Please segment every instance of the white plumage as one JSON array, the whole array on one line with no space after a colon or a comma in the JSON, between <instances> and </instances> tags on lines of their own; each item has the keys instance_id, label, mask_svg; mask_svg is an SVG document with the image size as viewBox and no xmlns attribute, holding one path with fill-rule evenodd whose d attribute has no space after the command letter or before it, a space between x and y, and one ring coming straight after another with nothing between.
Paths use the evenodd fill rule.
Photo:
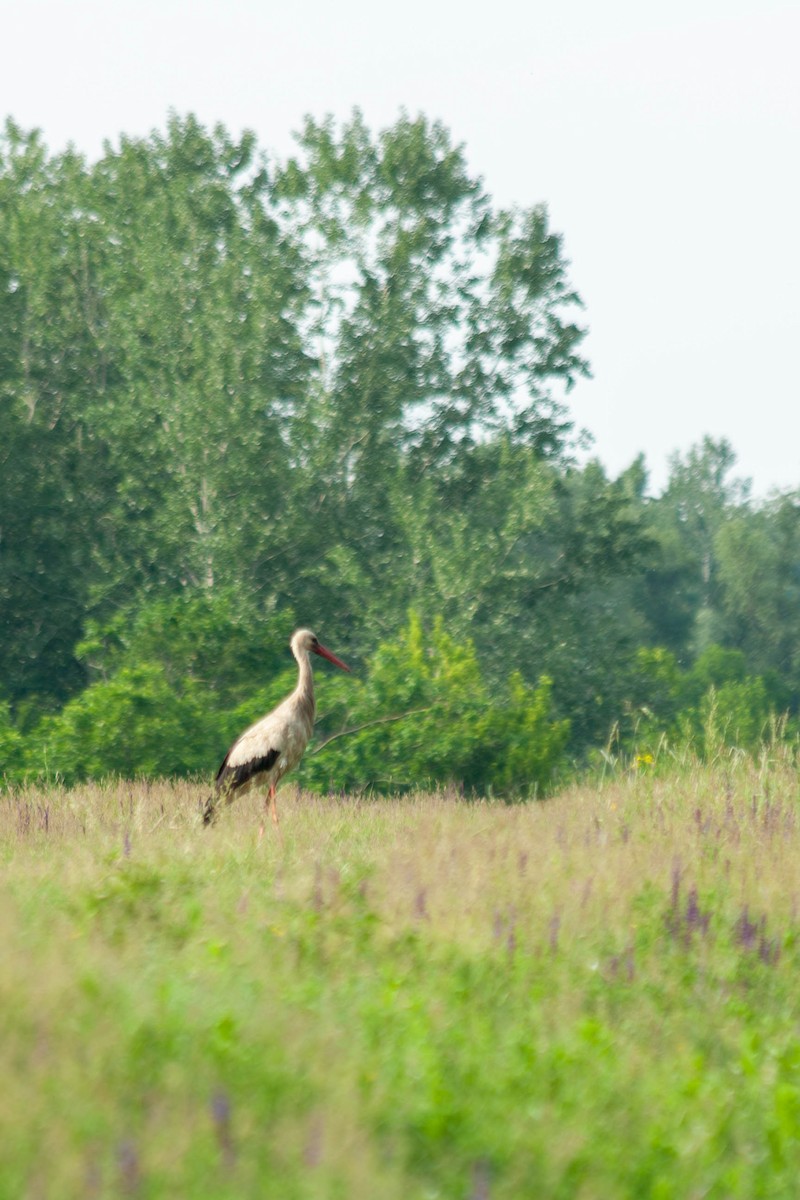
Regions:
<instances>
[{"instance_id":1,"label":"white plumage","mask_svg":"<svg viewBox=\"0 0 800 1200\"><path fill-rule=\"evenodd\" d=\"M205 825L213 822L218 804L230 802L256 784L268 786L267 800L274 824L278 826L275 792L280 779L300 761L313 731L315 712L315 703L310 653L318 654L345 671L349 671L349 667L320 643L315 634L307 629L299 629L293 635L290 645L299 667L298 684L294 691L277 707L243 732L231 746L217 773L214 792L205 805L203 816Z\"/></svg>"}]
</instances>

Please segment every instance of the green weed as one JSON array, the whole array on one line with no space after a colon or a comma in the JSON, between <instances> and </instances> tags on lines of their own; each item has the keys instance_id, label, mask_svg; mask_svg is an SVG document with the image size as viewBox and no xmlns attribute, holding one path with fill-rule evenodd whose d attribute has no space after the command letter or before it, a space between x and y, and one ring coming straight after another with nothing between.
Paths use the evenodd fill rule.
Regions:
<instances>
[{"instance_id":1,"label":"green weed","mask_svg":"<svg viewBox=\"0 0 800 1200\"><path fill-rule=\"evenodd\" d=\"M800 843L794 770L778 758L767 767L744 760L673 774L635 772L600 787L573 789L548 802L508 807L437 794L367 802L288 791L280 796L284 845L268 834L258 845L259 797L246 796L209 832L198 823L199 786L158 784L7 793L0 797L0 937L3 950L0 1039L0 1196L385 1197L793 1197L800 1168L800 1033L796 980L800 957Z\"/></svg>"}]
</instances>

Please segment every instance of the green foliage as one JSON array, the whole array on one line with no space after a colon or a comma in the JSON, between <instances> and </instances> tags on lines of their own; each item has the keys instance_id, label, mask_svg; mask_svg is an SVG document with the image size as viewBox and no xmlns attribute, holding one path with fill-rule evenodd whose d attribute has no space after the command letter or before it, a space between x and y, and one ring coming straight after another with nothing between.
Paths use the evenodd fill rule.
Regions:
<instances>
[{"instance_id":1,"label":"green foliage","mask_svg":"<svg viewBox=\"0 0 800 1200\"><path fill-rule=\"evenodd\" d=\"M12 718L10 706L7 701L0 701L0 780L19 779L23 777L26 754L26 744L23 734Z\"/></svg>"},{"instance_id":2,"label":"green foliage","mask_svg":"<svg viewBox=\"0 0 800 1200\"><path fill-rule=\"evenodd\" d=\"M427 636L418 615L412 613L408 626L396 640L380 645L362 686L337 682L339 709L329 713L324 727L331 728L333 717L346 727L362 731L339 739L303 768L302 778L310 785L329 781L349 787L411 788L420 780L461 786L472 792L521 796L548 789L561 760L568 733L568 721L553 721L550 680L542 679L534 689L527 686L518 672L513 673L500 694L491 693L482 677L473 643L452 639L439 618Z\"/></svg>"},{"instance_id":3,"label":"green foliage","mask_svg":"<svg viewBox=\"0 0 800 1200\"><path fill-rule=\"evenodd\" d=\"M122 777L181 775L209 768L209 748L219 743L218 718L207 708L205 691L193 680L184 680L180 695L173 689L160 665L152 663L120 668L111 679L94 683L69 702L58 715L46 717L32 735L29 758L38 755L38 769L68 782L114 774Z\"/></svg>"},{"instance_id":4,"label":"green foliage","mask_svg":"<svg viewBox=\"0 0 800 1200\"><path fill-rule=\"evenodd\" d=\"M7 766L9 776L56 776L68 781L112 776L211 774L233 737L292 688L294 680L287 644L293 624L291 614L263 619L229 595L204 591L151 602L132 615L120 613L105 625L93 624L77 651L95 680L56 715L47 716L24 738L25 752ZM268 680L270 685L257 687L258 680Z\"/></svg>"},{"instance_id":5,"label":"green foliage","mask_svg":"<svg viewBox=\"0 0 800 1200\"><path fill-rule=\"evenodd\" d=\"M144 139L122 138L91 165L72 152L50 157L39 138L8 123L0 147L0 186L3 198L0 364L0 444L9 448L0 486L4 515L0 586L9 637L0 639L0 667L11 702L57 706L86 682L76 648L86 627L90 639L120 611L129 615L153 598L233 586L253 606L318 614L337 611L355 641L363 642L361 584L392 573L405 581L390 614L364 651L392 632L421 589L408 567L407 484L468 457L481 443L502 433L540 458L561 460L571 432L560 395L589 368L579 352L584 332L569 319L581 302L568 282L562 246L542 207L510 213L496 210L443 125L401 116L393 126L373 136L358 113L347 123L305 121L295 159L267 164L250 133L233 140L221 125L208 132L194 117L171 116L165 130Z\"/></svg>"},{"instance_id":6,"label":"green foliage","mask_svg":"<svg viewBox=\"0 0 800 1200\"><path fill-rule=\"evenodd\" d=\"M84 678L73 652L89 602L93 532L102 521L118 480L104 452L87 429L85 419L96 380L93 342L86 336L85 316L78 293L83 266L78 214L84 204L82 161L70 152L53 163L37 135L26 136L10 121L0 142L0 407L0 510L2 526L0 557L0 605L3 615L0 662L3 691L15 706L30 696L46 707L55 705L83 684Z\"/></svg>"},{"instance_id":7,"label":"green foliage","mask_svg":"<svg viewBox=\"0 0 800 1200\"><path fill-rule=\"evenodd\" d=\"M662 734L674 731L676 719L685 695L685 674L681 671L674 654L662 647L642 647L636 653L633 668L630 672L628 683L629 690L624 712L621 716L623 738L639 745L656 743Z\"/></svg>"},{"instance_id":8,"label":"green foliage","mask_svg":"<svg viewBox=\"0 0 800 1200\"><path fill-rule=\"evenodd\" d=\"M251 604L222 589L184 591L168 598L153 600L131 612L119 611L107 623L89 622L87 635L75 650L92 678L108 679L124 667L157 663L172 687L179 692L191 681L204 689L209 706L224 710L247 698L258 680L269 680L288 665L287 644L295 623L289 610L278 615L261 613Z\"/></svg>"},{"instance_id":9,"label":"green foliage","mask_svg":"<svg viewBox=\"0 0 800 1200\"><path fill-rule=\"evenodd\" d=\"M528 687L519 672L513 672L509 679L507 701L500 707L487 706L484 718L478 725L482 756L488 746L494 749L488 770L479 770L479 777L485 779L490 789L501 794L531 794L548 789L559 766L569 733L569 721L554 721L551 699L552 681L544 675L535 689Z\"/></svg>"},{"instance_id":10,"label":"green foliage","mask_svg":"<svg viewBox=\"0 0 800 1200\"><path fill-rule=\"evenodd\" d=\"M291 628L284 617L265 623L263 656L223 596L212 602L206 593L179 601L153 602L129 622L116 618L82 645L82 652L100 677L55 715L47 716L23 738L5 711L0 747L8 747L5 771L10 780L42 776L70 782L113 775L124 777L203 774L210 776L234 735L268 711L295 686L295 666L286 666L286 637L275 643L278 627ZM333 784L382 790L408 787L421 778L440 785L448 782L478 793L533 794L548 789L561 760L568 733L567 721L553 721L550 681L544 678L530 689L516 671L499 696L488 691L471 642L460 644L446 633L441 619L427 638L415 615L396 641L382 644L362 680L319 675L323 735L339 734L319 757L309 756L299 778L321 790ZM284 669L279 671L275 645L283 643ZM363 730L342 736L343 728Z\"/></svg>"},{"instance_id":11,"label":"green foliage","mask_svg":"<svg viewBox=\"0 0 800 1200\"><path fill-rule=\"evenodd\" d=\"M661 742L676 748L687 746L711 760L721 750L732 748L753 753L776 737L793 736L793 727L785 722L786 709L781 706L782 689L763 677L747 675L745 656L740 651L713 645L707 647L688 670L682 672L673 655L662 648L640 650L637 655L637 669L630 679L631 697L619 734L624 746L651 754Z\"/></svg>"},{"instance_id":12,"label":"green foliage","mask_svg":"<svg viewBox=\"0 0 800 1200\"><path fill-rule=\"evenodd\" d=\"M769 739L771 722L775 723L776 713L771 704L764 681L761 677L753 677L735 682L727 682L717 689L712 686L703 698L698 713L704 737L705 752L710 758L720 746L734 747L752 752Z\"/></svg>"},{"instance_id":13,"label":"green foliage","mask_svg":"<svg viewBox=\"0 0 800 1200\"><path fill-rule=\"evenodd\" d=\"M792 707L796 708L800 694L800 556L800 507L797 494L788 494L769 503L755 513L741 514L720 531L716 545L720 561L720 576L724 586L721 608L730 639L746 656L750 671L765 675L772 671L780 678L791 696Z\"/></svg>"},{"instance_id":14,"label":"green foliage","mask_svg":"<svg viewBox=\"0 0 800 1200\"><path fill-rule=\"evenodd\" d=\"M700 654L686 674L683 684L683 697L686 704L696 706L711 689L718 689L724 686L744 683L746 678L747 670L745 657L741 651L717 645L710 645Z\"/></svg>"},{"instance_id":15,"label":"green foliage","mask_svg":"<svg viewBox=\"0 0 800 1200\"><path fill-rule=\"evenodd\" d=\"M672 456L669 483L659 500L649 505L650 529L656 549L636 588L638 606L648 620L652 642L665 646L681 657L693 656L724 636L719 610L721 591L717 538L726 523L746 508L750 484L731 476L736 460L728 441L706 437L684 457Z\"/></svg>"},{"instance_id":16,"label":"green foliage","mask_svg":"<svg viewBox=\"0 0 800 1200\"><path fill-rule=\"evenodd\" d=\"M594 461L578 467L566 394L589 369L564 247L543 205L498 209L445 127L418 115L373 133L357 111L345 122L307 118L288 162L265 157L253 138L176 115L145 139L122 137L91 164L72 151L51 156L40 138L7 121L0 147L0 468L0 657L9 775L46 769L36 730L47 715L69 773L99 769L102 743L68 751L64 737L92 737L68 704L102 683L117 687L112 707L123 720L122 694L164 696L165 721L186 730L202 695L203 735L220 754L239 717L277 695L292 618L335 634L335 644L356 667L379 661L412 609L429 630L441 618L454 678L425 674L412 656L394 668L393 697L331 687L331 712L389 716L409 689L430 712L331 748L322 758L355 786L380 778L416 783L410 772L509 792L542 786L561 750L525 764L513 723L528 720L536 746L549 719L570 731L562 752L580 764L618 728L624 741L705 727L709 688L762 679L768 712L800 711L800 527L795 495L754 504L727 442L707 439L673 462L664 495L649 497L643 458L614 480ZM184 753L113 752L114 763L207 764L196 738ZM751 700L733 703L726 725L749 739L763 709L753 683ZM703 656L742 654L735 679ZM681 686L654 657L660 647L671 653ZM455 672L470 676L461 696Z\"/></svg>"}]
</instances>

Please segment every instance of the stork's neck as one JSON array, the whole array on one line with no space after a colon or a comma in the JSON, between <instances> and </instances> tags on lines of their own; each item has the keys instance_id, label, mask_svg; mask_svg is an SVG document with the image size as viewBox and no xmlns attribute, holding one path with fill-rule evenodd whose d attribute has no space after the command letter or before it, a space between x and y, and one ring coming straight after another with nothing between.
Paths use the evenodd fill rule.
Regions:
<instances>
[{"instance_id":1,"label":"stork's neck","mask_svg":"<svg viewBox=\"0 0 800 1200\"><path fill-rule=\"evenodd\" d=\"M309 653L301 650L296 655L299 671L298 683L295 692L299 702L307 710L312 726L315 714L315 700L313 682L313 673Z\"/></svg>"}]
</instances>

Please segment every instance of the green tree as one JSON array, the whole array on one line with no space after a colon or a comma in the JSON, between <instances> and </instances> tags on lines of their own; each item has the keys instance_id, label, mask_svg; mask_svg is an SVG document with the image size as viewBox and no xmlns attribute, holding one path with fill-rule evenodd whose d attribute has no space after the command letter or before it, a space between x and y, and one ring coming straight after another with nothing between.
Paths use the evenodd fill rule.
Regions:
<instances>
[{"instance_id":1,"label":"green tree","mask_svg":"<svg viewBox=\"0 0 800 1200\"><path fill-rule=\"evenodd\" d=\"M4 219L0 230L2 430L11 449L2 482L4 555L0 575L11 631L0 650L6 691L16 704L27 695L61 701L84 682L74 648L86 620L104 623L118 607L129 613L146 597L236 583L263 602L311 613L337 612L353 632L360 625L364 589L377 592L390 573L409 581L413 574L404 510L409 494L442 476L500 435L539 459L561 460L571 435L563 394L588 368L580 352L583 330L571 319L581 304L569 281L560 237L551 231L545 209L497 211L442 125L406 117L373 136L357 114L345 125L307 120L294 159L270 165L249 134L233 140L221 126L207 132L193 117L171 117L164 132L107 146L93 166L72 152L49 157L39 138L7 125L0 166ZM381 634L393 629L413 594L398 586Z\"/></svg>"},{"instance_id":2,"label":"green tree","mask_svg":"<svg viewBox=\"0 0 800 1200\"><path fill-rule=\"evenodd\" d=\"M106 775L211 775L233 737L292 688L295 678L288 642L293 623L291 613L263 614L230 593L198 590L148 602L133 614L119 612L106 625L93 624L77 651L92 682L56 715L46 717L28 733L24 763L27 773L57 775L68 781ZM14 760L17 775L21 764L18 753Z\"/></svg>"},{"instance_id":3,"label":"green tree","mask_svg":"<svg viewBox=\"0 0 800 1200\"><path fill-rule=\"evenodd\" d=\"M554 720L550 700L550 681L543 677L534 688L526 685L517 671L512 673L501 688L489 687L482 676L474 646L470 641L454 641L439 618L428 634L418 616L412 613L407 627L396 638L379 646L361 687L354 681L335 681L327 691L327 712L321 724L332 743L306 759L300 778L317 787L335 780L338 785L384 789L420 787L426 784L455 784L471 792L526 796L548 789L561 762L568 734L568 722ZM343 727L357 731L337 738Z\"/></svg>"},{"instance_id":4,"label":"green tree","mask_svg":"<svg viewBox=\"0 0 800 1200\"><path fill-rule=\"evenodd\" d=\"M669 481L663 494L647 507L657 550L639 583L637 605L649 622L653 644L669 647L684 663L723 636L720 618L719 572L716 547L717 536L728 520L747 507L750 483L731 475L737 459L728 441L706 437L684 457L672 455Z\"/></svg>"},{"instance_id":5,"label":"green tree","mask_svg":"<svg viewBox=\"0 0 800 1200\"><path fill-rule=\"evenodd\" d=\"M410 579L415 571L404 526L407 507L416 503L416 486L425 487L484 440L503 431L541 456L562 456L571 430L559 398L588 369L579 349L584 332L569 319L580 302L570 286L560 238L551 232L544 208L513 213L493 210L479 180L469 174L463 153L440 124L404 116L375 138L357 113L343 126L308 119L298 139L299 152L275 173L276 214L304 249L309 271L308 352L316 357L316 372L304 412L291 426L290 461L303 466L297 502L306 516L296 545L298 586L321 610L343 607L354 624L363 610L363 594L381 590L389 574ZM382 634L388 633L399 611L395 606Z\"/></svg>"},{"instance_id":6,"label":"green tree","mask_svg":"<svg viewBox=\"0 0 800 1200\"><path fill-rule=\"evenodd\" d=\"M106 623L91 622L77 652L92 682L107 681L121 670L157 664L171 686L178 688L188 679L205 691L208 707L226 710L246 700L258 688L293 664L288 644L295 623L290 609L277 613L261 609L235 589L196 589L148 601L131 612L119 611Z\"/></svg>"},{"instance_id":7,"label":"green tree","mask_svg":"<svg viewBox=\"0 0 800 1200\"><path fill-rule=\"evenodd\" d=\"M143 141L124 138L93 167L89 181L96 220L105 232L101 267L105 341L115 377L93 409L93 422L119 463L121 478L111 519L116 536L102 547L97 587L107 589L109 604L118 603L121 594L164 586L212 586L261 577L266 563L278 559L287 539L286 513L291 507L291 479L281 473L287 425L305 399L309 373L299 325L307 291L301 259L269 213L269 178L250 133L235 141L219 126L209 135L194 118L170 118L166 132ZM272 571L273 590L279 594L286 577Z\"/></svg>"},{"instance_id":8,"label":"green tree","mask_svg":"<svg viewBox=\"0 0 800 1200\"><path fill-rule=\"evenodd\" d=\"M57 704L85 680L73 652L89 602L93 552L119 478L88 425L85 414L101 381L91 329L94 315L83 305L82 282L86 271L90 223L85 218L84 165L72 152L50 161L37 134L26 136L10 121L0 142L0 483L0 603L4 614L0 643L0 687L13 704Z\"/></svg>"},{"instance_id":9,"label":"green tree","mask_svg":"<svg viewBox=\"0 0 800 1200\"><path fill-rule=\"evenodd\" d=\"M624 668L645 635L643 623L631 607L626 579L638 569L649 543L640 510L632 499L626 478L610 482L597 464L567 469L542 461L534 450L502 437L474 448L438 480L409 489L404 521L409 544L408 561L413 564L411 603L430 621L439 610L452 637L474 640L484 674L494 686L501 686L515 667L530 686L544 673L552 679L555 710L570 719L572 746L577 752L598 736L603 739L618 713Z\"/></svg>"},{"instance_id":10,"label":"green tree","mask_svg":"<svg viewBox=\"0 0 800 1200\"><path fill-rule=\"evenodd\" d=\"M130 778L137 776L178 776L209 770L210 749L219 743L219 717L207 704L206 693L194 680L183 680L180 690L173 688L159 665L150 663L134 667L122 667L111 679L93 684L67 703L59 714L46 717L30 736L27 758L29 774L41 774L70 783L83 779L117 775Z\"/></svg>"},{"instance_id":11,"label":"green tree","mask_svg":"<svg viewBox=\"0 0 800 1200\"><path fill-rule=\"evenodd\" d=\"M13 782L24 778L27 759L27 750L24 736L13 719L9 704L5 702L0 702L0 781L5 782L9 781Z\"/></svg>"},{"instance_id":12,"label":"green tree","mask_svg":"<svg viewBox=\"0 0 800 1200\"><path fill-rule=\"evenodd\" d=\"M797 493L779 497L756 510L741 513L720 530L716 541L721 589L720 607L724 619L726 639L744 654L750 672L773 677L777 686L782 686L787 703L795 710L800 702L800 503Z\"/></svg>"},{"instance_id":13,"label":"green tree","mask_svg":"<svg viewBox=\"0 0 800 1200\"><path fill-rule=\"evenodd\" d=\"M480 680L508 709L513 669L533 692L545 674L554 680L545 705L570 718L573 752L604 733L626 691L625 674L648 630L630 584L649 552L642 466L610 481L596 463L577 470L568 460L574 435L563 403L567 390L588 371L562 244L543 207L498 211L441 124L406 117L374 136L357 113L346 124L306 121L295 158L268 163L249 134L234 140L220 126L209 133L193 118L171 118L164 132L111 144L91 167L73 153L49 158L38 138L8 127L0 182L14 219L4 224L0 385L10 402L0 415L12 451L0 487L4 509L0 583L13 633L0 644L5 691L17 709L26 696L61 703L82 684L161 677L179 693L185 679L214 690L218 712L230 712L263 689L237 637L255 614L296 612L308 623L335 612L342 647L364 655L393 636L410 605L430 624L440 615L454 644L474 645ZM200 598L222 592L251 616L237 626ZM211 663L226 637L237 666L223 680ZM692 473L720 481L703 459Z\"/></svg>"}]
</instances>

